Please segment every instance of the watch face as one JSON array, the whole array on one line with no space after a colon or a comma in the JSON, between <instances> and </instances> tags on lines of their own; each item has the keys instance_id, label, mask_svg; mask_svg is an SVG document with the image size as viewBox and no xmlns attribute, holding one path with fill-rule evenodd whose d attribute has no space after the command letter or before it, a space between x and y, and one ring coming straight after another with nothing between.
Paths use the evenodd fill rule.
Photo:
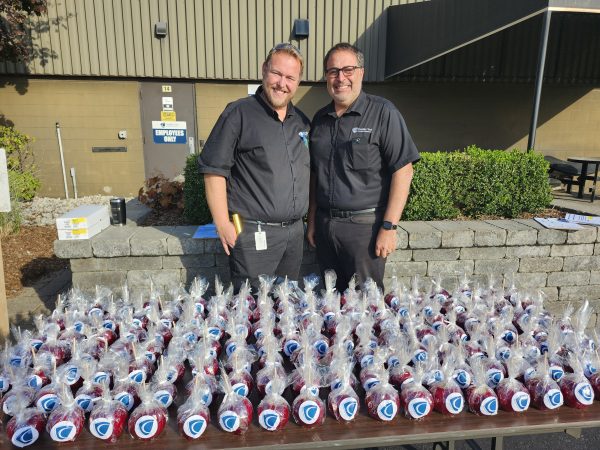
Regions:
<instances>
[{"instance_id":1,"label":"watch face","mask_svg":"<svg viewBox=\"0 0 600 450\"><path fill-rule=\"evenodd\" d=\"M388 221L383 221L382 228L386 230L391 230L392 228L392 223Z\"/></svg>"}]
</instances>

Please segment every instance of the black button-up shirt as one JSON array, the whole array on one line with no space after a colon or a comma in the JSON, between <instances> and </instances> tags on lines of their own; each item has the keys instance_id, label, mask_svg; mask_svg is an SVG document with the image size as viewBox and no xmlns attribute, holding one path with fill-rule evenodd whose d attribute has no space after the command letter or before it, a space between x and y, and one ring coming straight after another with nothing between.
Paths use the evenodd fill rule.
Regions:
<instances>
[{"instance_id":1,"label":"black button-up shirt","mask_svg":"<svg viewBox=\"0 0 600 450\"><path fill-rule=\"evenodd\" d=\"M227 106L212 130L203 150L197 159L200 173L216 174L227 178L227 195L229 212L238 213L244 218L270 222L282 222L301 218L307 212L310 170L309 165L308 134L311 123L304 114L290 103L285 120L281 122L277 114L261 96L262 86L255 95L235 101Z\"/></svg>"},{"instance_id":2,"label":"black button-up shirt","mask_svg":"<svg viewBox=\"0 0 600 450\"><path fill-rule=\"evenodd\" d=\"M383 98L362 92L356 100L341 117L337 117L333 102L317 112L312 121L310 138L311 168L317 179L316 199L318 208L324 209L359 210L371 208L386 208L392 173L410 163L418 161L420 156L400 113L391 102Z\"/></svg>"}]
</instances>

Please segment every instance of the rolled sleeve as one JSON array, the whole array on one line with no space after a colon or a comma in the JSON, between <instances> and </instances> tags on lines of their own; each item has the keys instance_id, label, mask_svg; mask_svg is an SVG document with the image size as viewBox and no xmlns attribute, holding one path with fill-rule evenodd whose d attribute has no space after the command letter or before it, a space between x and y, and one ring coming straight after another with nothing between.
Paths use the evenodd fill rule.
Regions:
<instances>
[{"instance_id":1,"label":"rolled sleeve","mask_svg":"<svg viewBox=\"0 0 600 450\"><path fill-rule=\"evenodd\" d=\"M383 145L381 151L382 157L392 173L411 163L417 162L420 158L419 153L402 116L397 109L385 108L383 117L382 118L384 123L382 141Z\"/></svg>"},{"instance_id":2,"label":"rolled sleeve","mask_svg":"<svg viewBox=\"0 0 600 450\"><path fill-rule=\"evenodd\" d=\"M211 132L202 152L198 157L197 161L198 165L198 172L206 174L214 174L229 178L235 159L235 152L239 139L240 121L238 116L227 107L217 121Z\"/></svg>"}]
</instances>

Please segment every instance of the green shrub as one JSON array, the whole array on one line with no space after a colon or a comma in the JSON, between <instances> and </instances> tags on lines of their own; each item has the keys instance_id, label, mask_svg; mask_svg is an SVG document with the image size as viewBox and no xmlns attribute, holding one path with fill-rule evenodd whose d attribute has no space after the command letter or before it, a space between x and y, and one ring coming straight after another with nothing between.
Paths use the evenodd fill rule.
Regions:
<instances>
[{"instance_id":1,"label":"green shrub","mask_svg":"<svg viewBox=\"0 0 600 450\"><path fill-rule=\"evenodd\" d=\"M0 126L0 147L6 150L7 165L9 178L9 186L11 198L18 201L31 201L40 187L40 182L36 175L36 169L33 159L33 152L30 146L33 142L33 138L11 127Z\"/></svg>"},{"instance_id":2,"label":"green shrub","mask_svg":"<svg viewBox=\"0 0 600 450\"><path fill-rule=\"evenodd\" d=\"M206 224L212 222L212 217L206 199L203 176L198 171L196 159L197 155L190 155L187 159L184 173L185 181L183 190L184 200L184 216L188 223L200 225Z\"/></svg>"},{"instance_id":3,"label":"green shrub","mask_svg":"<svg viewBox=\"0 0 600 450\"><path fill-rule=\"evenodd\" d=\"M439 153L423 153L421 161L415 164L413 182L409 199L403 218L407 220L425 220L446 219L456 217L459 213L474 218L485 215L493 215L511 218L525 212L535 213L548 206L552 199L548 178L548 163L544 160L543 155L533 152L528 153L519 151L484 150L471 146L461 152Z\"/></svg>"}]
</instances>

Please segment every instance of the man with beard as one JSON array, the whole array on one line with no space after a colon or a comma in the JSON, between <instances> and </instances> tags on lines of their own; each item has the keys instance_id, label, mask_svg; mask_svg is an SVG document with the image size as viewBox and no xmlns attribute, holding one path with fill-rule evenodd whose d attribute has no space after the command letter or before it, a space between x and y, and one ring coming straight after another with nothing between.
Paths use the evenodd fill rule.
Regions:
<instances>
[{"instance_id":1,"label":"man with beard","mask_svg":"<svg viewBox=\"0 0 600 450\"><path fill-rule=\"evenodd\" d=\"M291 103L300 81L303 70L303 59L298 49L290 44L284 43L276 46L271 50L262 66L262 85L254 95L235 101L226 107L211 132L203 151L198 158L199 171L204 174L207 201L224 250L229 257L230 273L235 286L249 278L254 286L259 273L298 279L303 254L304 228L302 219L308 207L309 165L308 136L310 122L304 114ZM240 215L243 225L239 236L232 220L232 214Z\"/></svg>"},{"instance_id":2,"label":"man with beard","mask_svg":"<svg viewBox=\"0 0 600 450\"><path fill-rule=\"evenodd\" d=\"M382 289L386 257L396 249L396 229L408 197L413 172L412 163L418 161L419 154L400 113L389 100L362 92L362 82L364 74L364 56L359 49L349 43L340 43L329 50L324 59L324 70L328 92L333 101L315 114L311 126L310 144L311 152L311 188L307 235L308 242L315 247L321 272L331 268L337 273L337 289L342 292L346 288L351 277L356 273L360 283L371 277Z\"/></svg>"}]
</instances>

